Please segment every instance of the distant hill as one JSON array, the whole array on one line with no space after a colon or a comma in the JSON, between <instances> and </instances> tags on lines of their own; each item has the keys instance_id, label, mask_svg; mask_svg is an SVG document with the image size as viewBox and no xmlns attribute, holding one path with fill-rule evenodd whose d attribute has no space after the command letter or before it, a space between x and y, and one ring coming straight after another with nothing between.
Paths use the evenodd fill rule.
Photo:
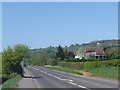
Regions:
<instances>
[{"instance_id":1,"label":"distant hill","mask_svg":"<svg viewBox=\"0 0 120 90\"><path fill-rule=\"evenodd\" d=\"M120 42L118 45L118 41L120 40L112 39L114 40L105 40L93 41L89 43L77 44L71 44L68 48L68 46L62 48L69 50L67 51L72 51L76 52L80 47L95 47L98 43L100 48L111 47L116 47L120 46ZM51 56L52 57L55 53L57 51L57 47L50 47L52 46L46 48L32 49L31 48L30 52L33 57L38 55L47 54Z\"/></svg>"}]
</instances>

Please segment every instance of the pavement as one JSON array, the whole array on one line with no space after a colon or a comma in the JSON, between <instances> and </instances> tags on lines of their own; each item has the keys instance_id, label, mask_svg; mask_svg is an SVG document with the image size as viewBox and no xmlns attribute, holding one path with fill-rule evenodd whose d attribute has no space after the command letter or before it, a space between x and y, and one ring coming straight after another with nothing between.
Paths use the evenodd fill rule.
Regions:
<instances>
[{"instance_id":1,"label":"pavement","mask_svg":"<svg viewBox=\"0 0 120 90\"><path fill-rule=\"evenodd\" d=\"M18 84L18 88L36 88L36 86L32 75L30 71L28 71L25 67L24 70L24 76L20 81Z\"/></svg>"}]
</instances>

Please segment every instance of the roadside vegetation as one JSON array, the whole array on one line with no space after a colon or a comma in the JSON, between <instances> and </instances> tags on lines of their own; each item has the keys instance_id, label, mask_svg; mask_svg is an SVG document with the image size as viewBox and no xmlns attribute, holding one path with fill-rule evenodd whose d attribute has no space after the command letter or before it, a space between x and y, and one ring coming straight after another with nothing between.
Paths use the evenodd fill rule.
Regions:
<instances>
[{"instance_id":1,"label":"roadside vegetation","mask_svg":"<svg viewBox=\"0 0 120 90\"><path fill-rule=\"evenodd\" d=\"M2 88L8 88L6 89L11 88L17 88L18 86L18 84L22 77L19 75L18 75L13 78L11 78L2 84Z\"/></svg>"},{"instance_id":2,"label":"roadside vegetation","mask_svg":"<svg viewBox=\"0 0 120 90\"><path fill-rule=\"evenodd\" d=\"M120 68L120 61L118 60L111 60L107 61L98 61L84 62L79 63L81 62L77 63L79 62L59 62L59 66L67 68L71 68L76 70L89 72L93 73L93 76L103 77L108 78L116 79L116 80L120 79L119 74L118 76L118 71Z\"/></svg>"},{"instance_id":3,"label":"roadside vegetation","mask_svg":"<svg viewBox=\"0 0 120 90\"><path fill-rule=\"evenodd\" d=\"M25 45L19 44L17 45L16 45L13 47L9 47L5 49L4 50L2 53L2 84L4 89L4 87L7 88L14 88L19 81L23 75L22 62L23 62L28 58L30 58L29 51L29 47Z\"/></svg>"},{"instance_id":4,"label":"roadside vegetation","mask_svg":"<svg viewBox=\"0 0 120 90\"><path fill-rule=\"evenodd\" d=\"M72 73L80 75L84 75L83 74L82 72L75 71L74 69L61 67L47 67L45 68L56 70L65 72Z\"/></svg>"}]
</instances>

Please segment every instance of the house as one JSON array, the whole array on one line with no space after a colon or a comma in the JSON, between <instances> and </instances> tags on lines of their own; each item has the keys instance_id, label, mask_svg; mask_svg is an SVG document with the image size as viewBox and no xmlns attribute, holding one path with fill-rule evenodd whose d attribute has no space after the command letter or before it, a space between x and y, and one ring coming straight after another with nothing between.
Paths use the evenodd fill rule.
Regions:
<instances>
[{"instance_id":1,"label":"house","mask_svg":"<svg viewBox=\"0 0 120 90\"><path fill-rule=\"evenodd\" d=\"M87 47L79 49L77 54L76 54L75 58L84 59L82 58L89 59L94 59L105 58L104 52L103 49L102 49L98 47Z\"/></svg>"},{"instance_id":2,"label":"house","mask_svg":"<svg viewBox=\"0 0 120 90\"><path fill-rule=\"evenodd\" d=\"M94 59L105 58L104 52L103 49L102 49L98 47L85 47L85 54L86 52L85 58L88 59Z\"/></svg>"}]
</instances>

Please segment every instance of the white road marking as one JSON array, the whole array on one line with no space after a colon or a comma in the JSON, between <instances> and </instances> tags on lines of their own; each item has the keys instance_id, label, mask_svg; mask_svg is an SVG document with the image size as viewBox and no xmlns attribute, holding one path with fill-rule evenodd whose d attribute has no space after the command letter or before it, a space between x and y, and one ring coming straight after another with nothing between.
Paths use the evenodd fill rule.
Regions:
<instances>
[{"instance_id":1,"label":"white road marking","mask_svg":"<svg viewBox=\"0 0 120 90\"><path fill-rule=\"evenodd\" d=\"M77 86L81 88L86 88L84 89L92 90L88 88L81 85L79 85L75 83L73 83L73 80L67 79L63 79L53 75L44 71L41 71L36 68L32 67L30 68L32 68L46 74L50 76L54 76L53 77L58 79L61 80L66 81L70 81L68 83L72 84L73 85Z\"/></svg>"},{"instance_id":2,"label":"white road marking","mask_svg":"<svg viewBox=\"0 0 120 90\"><path fill-rule=\"evenodd\" d=\"M52 74L47 74L50 76L52 76Z\"/></svg>"},{"instance_id":3,"label":"white road marking","mask_svg":"<svg viewBox=\"0 0 120 90\"><path fill-rule=\"evenodd\" d=\"M67 82L74 85L76 85L78 84L71 82Z\"/></svg>"},{"instance_id":4,"label":"white road marking","mask_svg":"<svg viewBox=\"0 0 120 90\"><path fill-rule=\"evenodd\" d=\"M78 85L78 87L87 89L88 90L92 90L88 88L81 85Z\"/></svg>"},{"instance_id":5,"label":"white road marking","mask_svg":"<svg viewBox=\"0 0 120 90\"><path fill-rule=\"evenodd\" d=\"M48 73L44 71L43 73L47 74Z\"/></svg>"},{"instance_id":6,"label":"white road marking","mask_svg":"<svg viewBox=\"0 0 120 90\"><path fill-rule=\"evenodd\" d=\"M56 76L52 76L54 77L60 80L60 78Z\"/></svg>"}]
</instances>

